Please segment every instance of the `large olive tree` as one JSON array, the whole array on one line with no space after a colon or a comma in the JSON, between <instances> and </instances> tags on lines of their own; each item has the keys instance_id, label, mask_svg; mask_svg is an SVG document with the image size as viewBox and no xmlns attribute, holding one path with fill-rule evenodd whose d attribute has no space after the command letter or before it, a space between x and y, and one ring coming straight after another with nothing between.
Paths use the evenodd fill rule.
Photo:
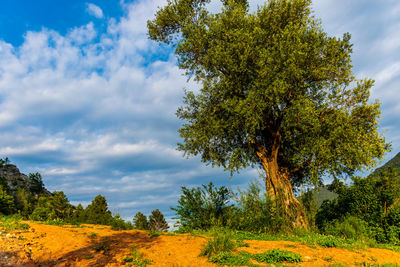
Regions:
<instances>
[{"instance_id":1,"label":"large olive tree","mask_svg":"<svg viewBox=\"0 0 400 267\"><path fill-rule=\"evenodd\" d=\"M330 37L322 28L319 21L310 13L311 0L269 0L254 13L250 13L247 0L225 0L220 13L210 13L206 8L207 0L168 0L168 4L158 10L153 20L148 22L149 37L157 42L173 45L180 66L191 77L202 84L200 92L187 91L184 106L177 111L178 117L187 121L179 131L184 141L178 148L188 155L201 155L202 160L232 171L238 171L243 168L260 164L266 172L266 190L269 197L279 201L293 221L293 226L307 226L303 209L293 194L293 186L312 181L316 183L323 176L329 174L336 176L348 174L374 164L390 148L378 132L379 102L369 103L369 96L373 81L369 79L357 80L352 73L351 57L352 47L349 34L344 34L342 38Z\"/></svg>"}]
</instances>

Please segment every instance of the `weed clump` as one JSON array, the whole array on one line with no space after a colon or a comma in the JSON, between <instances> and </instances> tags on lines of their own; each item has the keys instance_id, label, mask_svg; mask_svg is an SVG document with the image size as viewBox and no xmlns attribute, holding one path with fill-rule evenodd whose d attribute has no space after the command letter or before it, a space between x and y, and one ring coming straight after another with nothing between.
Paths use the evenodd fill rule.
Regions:
<instances>
[{"instance_id":1,"label":"weed clump","mask_svg":"<svg viewBox=\"0 0 400 267\"><path fill-rule=\"evenodd\" d=\"M211 256L209 260L214 263L219 265L238 266L248 265L250 259L248 256L236 255L231 252L227 251L223 251Z\"/></svg>"},{"instance_id":2,"label":"weed clump","mask_svg":"<svg viewBox=\"0 0 400 267\"><path fill-rule=\"evenodd\" d=\"M294 263L302 262L302 256L299 254L294 252L283 250L278 249L274 249L269 251L268 252L251 255L251 258L259 262L272 263L279 263L283 262Z\"/></svg>"},{"instance_id":3,"label":"weed clump","mask_svg":"<svg viewBox=\"0 0 400 267\"><path fill-rule=\"evenodd\" d=\"M233 241L232 236L230 233L215 231L213 236L207 243L203 248L200 254L200 256L206 256L210 258L213 255L217 254L221 252L229 252L236 248L236 243Z\"/></svg>"},{"instance_id":4,"label":"weed clump","mask_svg":"<svg viewBox=\"0 0 400 267\"><path fill-rule=\"evenodd\" d=\"M16 230L26 230L30 228L30 226L29 225L25 223L21 223L21 218L18 216L2 216L4 217L0 217L0 226L3 227L6 232L10 232Z\"/></svg>"},{"instance_id":5,"label":"weed clump","mask_svg":"<svg viewBox=\"0 0 400 267\"><path fill-rule=\"evenodd\" d=\"M130 256L122 258L121 260L124 262L128 263L127 267L128 266L146 267L149 264L151 264L151 261L148 259L143 258L143 254L139 252L138 248L137 247L133 247Z\"/></svg>"}]
</instances>

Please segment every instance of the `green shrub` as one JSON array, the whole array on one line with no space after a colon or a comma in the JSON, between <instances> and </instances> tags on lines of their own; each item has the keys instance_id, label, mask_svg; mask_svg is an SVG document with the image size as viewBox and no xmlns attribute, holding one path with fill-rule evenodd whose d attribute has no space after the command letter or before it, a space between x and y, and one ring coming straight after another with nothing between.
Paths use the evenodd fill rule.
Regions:
<instances>
[{"instance_id":1,"label":"green shrub","mask_svg":"<svg viewBox=\"0 0 400 267\"><path fill-rule=\"evenodd\" d=\"M367 239L370 235L370 231L368 227L368 223L356 217L352 216L348 216L338 220L334 220L325 226L323 233L326 234L344 238L358 240L363 239Z\"/></svg>"},{"instance_id":2,"label":"green shrub","mask_svg":"<svg viewBox=\"0 0 400 267\"><path fill-rule=\"evenodd\" d=\"M132 261L130 261L128 266L146 267L149 264L151 264L151 261L148 259L143 258L143 254L140 253L137 247L133 247L131 252L131 256L129 257L124 258L129 260L132 259Z\"/></svg>"},{"instance_id":3,"label":"green shrub","mask_svg":"<svg viewBox=\"0 0 400 267\"><path fill-rule=\"evenodd\" d=\"M55 218L55 215L52 209L51 208L41 207L37 207L30 216L30 219L36 221L44 221L49 220Z\"/></svg>"},{"instance_id":4,"label":"green shrub","mask_svg":"<svg viewBox=\"0 0 400 267\"><path fill-rule=\"evenodd\" d=\"M178 206L171 209L176 212L180 227L188 231L198 229L208 230L212 227L227 227L232 207L227 204L232 200L233 193L227 187L223 186L219 187L215 187L211 181L208 185L202 185L202 187L193 188L189 189L185 187L182 187L182 194L178 202Z\"/></svg>"},{"instance_id":5,"label":"green shrub","mask_svg":"<svg viewBox=\"0 0 400 267\"><path fill-rule=\"evenodd\" d=\"M233 241L231 233L230 233L215 231L213 237L209 239L207 243L203 248L200 254L200 256L204 256L211 257L211 256L221 252L228 252L233 250L236 246L235 242Z\"/></svg>"},{"instance_id":6,"label":"green shrub","mask_svg":"<svg viewBox=\"0 0 400 267\"><path fill-rule=\"evenodd\" d=\"M388 226L386 230L386 240L390 243L396 245L400 245L400 226Z\"/></svg>"},{"instance_id":7,"label":"green shrub","mask_svg":"<svg viewBox=\"0 0 400 267\"><path fill-rule=\"evenodd\" d=\"M282 262L295 263L302 262L302 256L299 254L294 252L283 250L277 249L273 249L275 250L269 250L268 252L256 254L252 255L251 258L259 262L272 263L278 263Z\"/></svg>"},{"instance_id":8,"label":"green shrub","mask_svg":"<svg viewBox=\"0 0 400 267\"><path fill-rule=\"evenodd\" d=\"M232 266L239 266L248 265L251 257L239 255L236 255L231 252L227 251L223 251L211 256L209 260L215 264L225 266L225 265Z\"/></svg>"},{"instance_id":9,"label":"green shrub","mask_svg":"<svg viewBox=\"0 0 400 267\"><path fill-rule=\"evenodd\" d=\"M133 227L130 222L126 222L119 216L121 215L117 214L109 220L111 220L110 226L111 225L111 230L128 230L133 228Z\"/></svg>"},{"instance_id":10,"label":"green shrub","mask_svg":"<svg viewBox=\"0 0 400 267\"><path fill-rule=\"evenodd\" d=\"M21 221L21 217L17 215L11 215L9 216L4 216L0 217L0 226L4 228L6 232L10 232L16 230L26 230L30 228L31 227L27 224L19 222Z\"/></svg>"},{"instance_id":11,"label":"green shrub","mask_svg":"<svg viewBox=\"0 0 400 267\"><path fill-rule=\"evenodd\" d=\"M101 246L93 247L94 252L95 251L98 252L102 251L106 252L108 249L104 246L106 245L99 245Z\"/></svg>"},{"instance_id":12,"label":"green shrub","mask_svg":"<svg viewBox=\"0 0 400 267\"><path fill-rule=\"evenodd\" d=\"M92 231L89 235L89 238L93 238L92 239L98 236L97 235L97 234L93 232Z\"/></svg>"}]
</instances>

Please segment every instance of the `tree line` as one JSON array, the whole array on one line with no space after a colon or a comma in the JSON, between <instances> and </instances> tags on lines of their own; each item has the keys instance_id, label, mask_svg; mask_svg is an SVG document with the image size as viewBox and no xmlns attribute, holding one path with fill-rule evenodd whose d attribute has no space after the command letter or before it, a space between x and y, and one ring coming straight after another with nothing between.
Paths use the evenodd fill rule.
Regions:
<instances>
[{"instance_id":1,"label":"tree line","mask_svg":"<svg viewBox=\"0 0 400 267\"><path fill-rule=\"evenodd\" d=\"M29 192L23 187L17 187L15 191L10 189L5 178L0 176L0 215L17 215L23 218L38 221L44 221L57 224L59 223L80 224L84 223L93 224L110 225L114 230L133 229L139 229L155 231L164 231L169 228L163 214L157 209L152 211L148 222L145 215L139 212L136 217L141 214L138 220L134 219L133 223L124 221L119 214L114 214L109 210L106 198L101 195L97 195L85 209L80 203L76 206L71 204L64 192L60 191L49 192L45 189L42 177L39 173L30 173L28 177L29 179ZM5 160L1 160L0 164L9 164L9 159Z\"/></svg>"}]
</instances>

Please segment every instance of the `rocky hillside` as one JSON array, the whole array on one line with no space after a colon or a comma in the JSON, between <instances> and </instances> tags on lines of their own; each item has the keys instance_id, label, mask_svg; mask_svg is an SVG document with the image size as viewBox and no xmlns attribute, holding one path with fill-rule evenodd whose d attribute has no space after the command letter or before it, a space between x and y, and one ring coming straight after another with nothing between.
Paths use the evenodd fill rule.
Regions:
<instances>
[{"instance_id":1,"label":"rocky hillside","mask_svg":"<svg viewBox=\"0 0 400 267\"><path fill-rule=\"evenodd\" d=\"M30 193L34 195L36 194L40 195L45 194L50 195L50 192L45 188L43 184L42 179L39 173L31 174L28 176L20 172L18 168L14 165L8 163L1 159L0 164L0 185L5 189L12 195L16 193L18 188L22 188L25 189L25 192Z\"/></svg>"}]
</instances>

